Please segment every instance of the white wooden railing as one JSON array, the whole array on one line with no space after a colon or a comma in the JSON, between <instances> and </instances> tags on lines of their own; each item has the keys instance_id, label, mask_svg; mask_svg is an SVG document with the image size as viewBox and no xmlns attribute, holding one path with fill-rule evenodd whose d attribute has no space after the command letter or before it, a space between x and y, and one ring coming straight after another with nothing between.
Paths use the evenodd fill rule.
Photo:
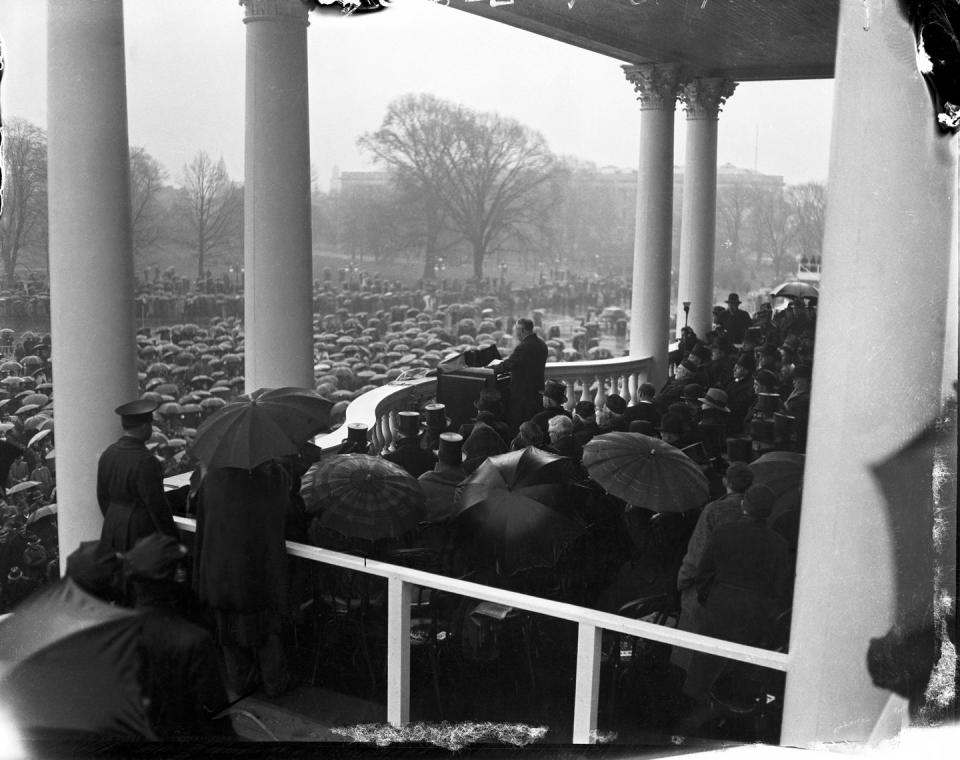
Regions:
<instances>
[{"instance_id":1,"label":"white wooden railing","mask_svg":"<svg viewBox=\"0 0 960 760\"><path fill-rule=\"evenodd\" d=\"M602 631L608 630L786 672L789 662L788 654L733 643L638 620L555 601L363 558L330 550L288 541L285 548L291 556L385 578L388 584L387 647L387 721L398 727L409 722L410 696L410 611L413 587L420 586L566 620L578 624L578 636L573 723L573 742L587 744L596 741ZM196 531L195 519L176 515L175 521L180 529L190 532Z\"/></svg>"},{"instance_id":2,"label":"white wooden railing","mask_svg":"<svg viewBox=\"0 0 960 760\"><path fill-rule=\"evenodd\" d=\"M326 452L336 450L346 437L348 423L362 423L369 431L369 439L377 451L385 450L394 439L396 428L396 413L405 410L418 410L436 394L436 377L426 377L407 381L399 380L368 392L351 402L347 409L345 423L334 432L317 437L314 443ZM592 400L600 410L609 394L616 393L632 404L636 401L638 388L646 379L651 359L645 358L623 357L606 360L547 363L545 370L545 378L563 382L567 387L567 408L571 410L580 400Z\"/></svg>"}]
</instances>

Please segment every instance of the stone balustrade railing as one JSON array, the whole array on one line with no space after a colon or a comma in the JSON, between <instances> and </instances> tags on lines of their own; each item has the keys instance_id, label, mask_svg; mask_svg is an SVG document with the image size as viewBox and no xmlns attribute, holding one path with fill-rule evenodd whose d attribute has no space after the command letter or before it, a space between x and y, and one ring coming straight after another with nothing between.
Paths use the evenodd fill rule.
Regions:
<instances>
[{"instance_id":1,"label":"stone balustrade railing","mask_svg":"<svg viewBox=\"0 0 960 760\"><path fill-rule=\"evenodd\" d=\"M335 452L347 435L347 424L362 423L369 431L368 437L376 451L384 451L393 441L397 427L396 416L399 411L420 409L434 397L436 392L436 377L425 377L409 380L400 380L368 392L351 402L347 410L345 423L333 432L317 437L314 442L326 453ZM607 360L552 363L546 365L545 378L563 382L567 387L567 408L572 409L580 400L591 400L601 409L610 393L617 393L630 403L635 402L639 385L645 381L650 362L649 358L622 357Z\"/></svg>"}]
</instances>

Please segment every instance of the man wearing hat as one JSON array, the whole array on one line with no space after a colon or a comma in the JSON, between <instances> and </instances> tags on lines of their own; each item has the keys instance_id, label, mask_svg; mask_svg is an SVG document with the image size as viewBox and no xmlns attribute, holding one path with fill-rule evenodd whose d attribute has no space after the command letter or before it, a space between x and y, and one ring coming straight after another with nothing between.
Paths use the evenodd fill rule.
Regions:
<instances>
[{"instance_id":1,"label":"man wearing hat","mask_svg":"<svg viewBox=\"0 0 960 760\"><path fill-rule=\"evenodd\" d=\"M743 354L737 361L733 369L733 380L724 387L727 397L727 405L731 410L727 422L727 434L733 436L742 435L744 419L755 400L756 396L753 379L753 369L755 365L752 354Z\"/></svg>"},{"instance_id":2,"label":"man wearing hat","mask_svg":"<svg viewBox=\"0 0 960 760\"><path fill-rule=\"evenodd\" d=\"M778 642L771 641L776 616L789 608L793 577L786 540L766 525L775 500L774 492L767 485L755 484L746 489L741 504L742 518L718 525L707 542L696 570L696 583L701 589L703 623L699 633L745 645L774 647ZM698 701L706 701L711 687L724 666L724 661L696 652L692 657L683 691Z\"/></svg>"},{"instance_id":3,"label":"man wearing hat","mask_svg":"<svg viewBox=\"0 0 960 760\"><path fill-rule=\"evenodd\" d=\"M210 632L183 619L175 610L179 589L175 577L187 554L186 548L171 537L156 532L141 540L124 556L126 575L133 585L136 610L140 613L143 647L146 658L146 691L149 698L149 716L152 727L161 740L189 740L210 735L229 735L233 733L229 719L212 720L228 704L226 689L219 669L217 648Z\"/></svg>"},{"instance_id":4,"label":"man wearing hat","mask_svg":"<svg viewBox=\"0 0 960 760\"><path fill-rule=\"evenodd\" d=\"M732 343L739 344L743 342L747 330L752 324L751 316L739 308L741 302L738 293L730 293L727 300L727 311L723 314L718 316L721 326L726 331L726 335Z\"/></svg>"},{"instance_id":5,"label":"man wearing hat","mask_svg":"<svg viewBox=\"0 0 960 760\"><path fill-rule=\"evenodd\" d=\"M431 450L426 450L420 447L420 413L415 411L400 411L398 415L398 427L393 450L383 455L385 459L403 468L412 476L416 478L433 468L437 459Z\"/></svg>"},{"instance_id":6,"label":"man wearing hat","mask_svg":"<svg viewBox=\"0 0 960 760\"><path fill-rule=\"evenodd\" d=\"M445 432L439 435L438 461L433 469L417 477L426 498L425 505L429 521L434 522L441 522L451 515L454 507L454 495L456 487L466 478L462 460L462 450L464 439L459 433Z\"/></svg>"},{"instance_id":7,"label":"man wearing hat","mask_svg":"<svg viewBox=\"0 0 960 760\"><path fill-rule=\"evenodd\" d=\"M562 405L567 401L566 388L564 383L549 379L545 384L543 390L539 392L542 399L542 410L532 416L531 421L544 431L548 429L549 420L554 416L561 415L571 418L571 413Z\"/></svg>"},{"instance_id":8,"label":"man wearing hat","mask_svg":"<svg viewBox=\"0 0 960 760\"><path fill-rule=\"evenodd\" d=\"M684 386L692 382L698 370L698 366L689 359L684 359L676 368L674 376L666 381L654 398L654 402L661 415L666 413L670 405L681 400Z\"/></svg>"},{"instance_id":9,"label":"man wearing hat","mask_svg":"<svg viewBox=\"0 0 960 760\"><path fill-rule=\"evenodd\" d=\"M104 520L101 536L101 550L126 552L141 538L156 532L176 538L178 534L174 524L171 510L164 495L162 467L146 446L146 441L151 437L153 413L159 406L155 401L139 400L118 406L115 411L120 417L124 433L119 440L109 446L99 457L97 476L97 498Z\"/></svg>"},{"instance_id":10,"label":"man wearing hat","mask_svg":"<svg viewBox=\"0 0 960 760\"><path fill-rule=\"evenodd\" d=\"M544 387L544 374L548 351L546 344L535 334L533 320L522 318L517 320L514 330L514 336L517 342L510 356L498 365L498 371L510 373L509 404L507 420L511 430L517 430L522 422L532 418L541 406L539 394ZM547 428L544 421L543 429Z\"/></svg>"},{"instance_id":11,"label":"man wearing hat","mask_svg":"<svg viewBox=\"0 0 960 760\"><path fill-rule=\"evenodd\" d=\"M676 581L676 588L680 592L681 616L677 624L680 630L699 632L702 624L702 609L697 598L698 589L696 585L698 567L710 538L717 527L726 523L743 519L742 504L744 493L752 484L754 475L746 463L734 462L728 467L722 481L727 493L720 498L710 502L702 510L689 540ZM693 654L692 650L677 647L672 651L671 662L685 670Z\"/></svg>"},{"instance_id":12,"label":"man wearing hat","mask_svg":"<svg viewBox=\"0 0 960 760\"><path fill-rule=\"evenodd\" d=\"M591 401L587 400L578 402L575 407L573 416L574 428L573 436L575 444L581 452L583 447L596 435L600 433L600 428L596 420L596 411L595 404Z\"/></svg>"}]
</instances>

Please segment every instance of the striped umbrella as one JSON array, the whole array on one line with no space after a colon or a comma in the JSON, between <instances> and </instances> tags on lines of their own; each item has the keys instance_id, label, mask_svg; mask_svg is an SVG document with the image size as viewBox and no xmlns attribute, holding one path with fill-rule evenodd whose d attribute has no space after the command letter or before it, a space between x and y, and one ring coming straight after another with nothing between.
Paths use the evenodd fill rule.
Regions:
<instances>
[{"instance_id":1,"label":"striped umbrella","mask_svg":"<svg viewBox=\"0 0 960 760\"><path fill-rule=\"evenodd\" d=\"M332 456L316 465L303 477L301 494L309 512L319 512L318 521L320 527L329 528L345 536L369 540L397 537L417 526L425 517L425 497L418 481L402 468L380 457L358 454Z\"/></svg>"},{"instance_id":2,"label":"striped umbrella","mask_svg":"<svg viewBox=\"0 0 960 760\"><path fill-rule=\"evenodd\" d=\"M702 506L709 500L709 483L697 464L677 448L658 439L637 433L613 432L594 437L584 448L583 463L592 479L598 483L609 493L633 505L657 512L682 512Z\"/></svg>"}]
</instances>

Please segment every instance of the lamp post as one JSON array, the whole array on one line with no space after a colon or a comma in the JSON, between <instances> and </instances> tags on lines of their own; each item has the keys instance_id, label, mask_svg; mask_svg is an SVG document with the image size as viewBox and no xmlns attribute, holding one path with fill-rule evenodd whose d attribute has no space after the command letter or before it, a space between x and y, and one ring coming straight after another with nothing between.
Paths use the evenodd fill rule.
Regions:
<instances>
[{"instance_id":1,"label":"lamp post","mask_svg":"<svg viewBox=\"0 0 960 760\"><path fill-rule=\"evenodd\" d=\"M685 337L688 324L688 320L691 303L690 301L682 301L682 306L684 313L684 329L681 335L681 346Z\"/></svg>"}]
</instances>

